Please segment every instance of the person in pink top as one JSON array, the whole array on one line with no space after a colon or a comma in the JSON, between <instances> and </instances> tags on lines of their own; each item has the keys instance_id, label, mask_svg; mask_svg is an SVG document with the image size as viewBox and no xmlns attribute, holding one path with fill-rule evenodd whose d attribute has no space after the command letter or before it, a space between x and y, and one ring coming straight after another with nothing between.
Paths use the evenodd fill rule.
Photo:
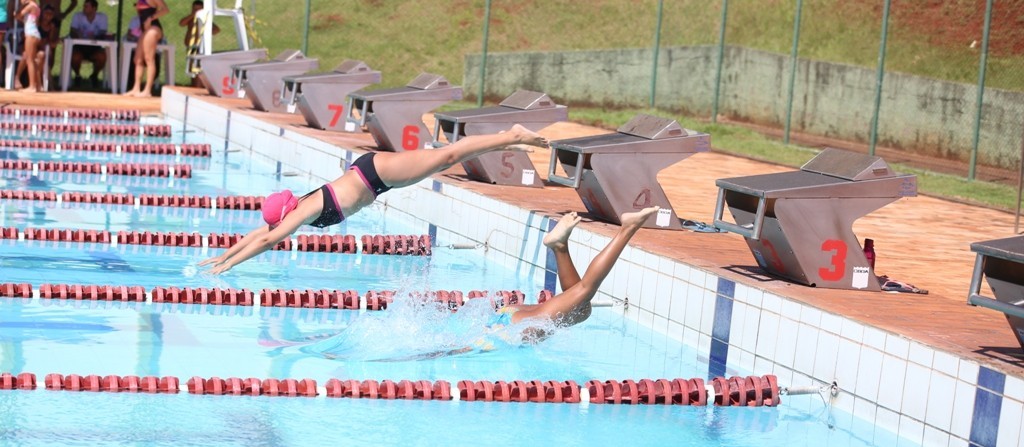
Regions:
<instances>
[{"instance_id":1,"label":"person in pink top","mask_svg":"<svg viewBox=\"0 0 1024 447\"><path fill-rule=\"evenodd\" d=\"M377 196L393 188L399 188L415 184L435 173L461 162L494 150L525 149L521 146L547 147L548 143L546 139L520 125L515 125L508 131L496 134L469 136L442 148L393 153L387 152L371 152L360 156L342 176L298 198L288 190L270 194L260 206L266 224L252 231L224 253L201 262L199 266L212 265L210 273L219 274L273 247L279 242L292 234L302 225L324 227L337 224L373 202Z\"/></svg>"}]
</instances>

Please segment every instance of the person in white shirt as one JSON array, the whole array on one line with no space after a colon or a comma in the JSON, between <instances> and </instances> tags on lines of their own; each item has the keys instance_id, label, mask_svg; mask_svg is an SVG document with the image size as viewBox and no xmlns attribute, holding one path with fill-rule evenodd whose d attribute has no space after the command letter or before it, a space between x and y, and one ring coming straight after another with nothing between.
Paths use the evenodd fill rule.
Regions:
<instances>
[{"instance_id":1,"label":"person in white shirt","mask_svg":"<svg viewBox=\"0 0 1024 447\"><path fill-rule=\"evenodd\" d=\"M82 11L73 16L70 29L70 36L74 38L93 39L108 39L108 20L105 14L97 11L98 5L97 0L84 0ZM98 76L105 67L107 60L107 53L104 47L88 45L75 45L72 52L71 61L71 67L75 77L76 83L80 82L80 68L83 61L90 61L93 65L93 71L90 79L94 87L98 82Z\"/></svg>"}]
</instances>

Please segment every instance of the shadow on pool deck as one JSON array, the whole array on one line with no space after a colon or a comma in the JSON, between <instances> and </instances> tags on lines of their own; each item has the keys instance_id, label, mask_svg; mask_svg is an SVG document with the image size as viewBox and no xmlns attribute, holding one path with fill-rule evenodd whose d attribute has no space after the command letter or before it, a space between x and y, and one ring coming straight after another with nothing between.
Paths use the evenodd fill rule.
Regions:
<instances>
[{"instance_id":1,"label":"shadow on pool deck","mask_svg":"<svg viewBox=\"0 0 1024 447\"><path fill-rule=\"evenodd\" d=\"M633 245L730 279L889 331L1018 377L1024 377L1024 355L1002 313L965 304L975 257L969 246L973 242L1012 236L1014 219L1010 213L966 205L930 197L919 196L899 200L858 220L853 226L858 238L874 238L877 256L876 272L930 290L928 295L851 291L813 288L765 275L757 266L743 238L739 235L644 229L633 239ZM679 217L711 223L717 192L715 179L787 171L792 169L712 152L697 154L662 171L658 177ZM459 165L439 175L439 179L520 207L553 216L569 211L586 212L578 194L570 188L549 184L543 190L492 185L469 180ZM292 130L347 148L371 148L375 146L369 134L349 135L310 129L301 116L255 111L248 100L212 98L199 89L176 87L179 92L200 96L235 113L248 114ZM26 94L5 92L0 104L13 103L23 106L129 108L158 113L161 99L140 99L88 93ZM598 134L610 131L571 123L558 123L540 133L553 140ZM550 154L544 149L529 155L540 174L546 179ZM599 234L612 235L616 226L586 218L582 226ZM982 292L991 297L987 284Z\"/></svg>"}]
</instances>

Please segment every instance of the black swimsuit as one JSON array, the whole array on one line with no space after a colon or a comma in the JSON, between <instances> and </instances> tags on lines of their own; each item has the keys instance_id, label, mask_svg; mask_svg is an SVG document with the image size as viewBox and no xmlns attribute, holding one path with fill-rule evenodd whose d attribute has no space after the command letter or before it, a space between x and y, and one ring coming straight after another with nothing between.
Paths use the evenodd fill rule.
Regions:
<instances>
[{"instance_id":1,"label":"black swimsuit","mask_svg":"<svg viewBox=\"0 0 1024 447\"><path fill-rule=\"evenodd\" d=\"M304 195L302 199L308 197L318 191L322 191L323 203L321 214L308 225L321 228L341 223L346 218L341 210L333 189L329 183ZM375 197L391 189L391 187L384 184L377 173L373 161L374 152L361 155L348 169L356 171L368 189L374 193Z\"/></svg>"},{"instance_id":2,"label":"black swimsuit","mask_svg":"<svg viewBox=\"0 0 1024 447\"><path fill-rule=\"evenodd\" d=\"M384 184L377 172L373 160L375 153L370 152L361 156L355 160L349 169L354 170L358 173L366 186L377 196L391 189L391 187Z\"/></svg>"},{"instance_id":3,"label":"black swimsuit","mask_svg":"<svg viewBox=\"0 0 1024 447\"><path fill-rule=\"evenodd\" d=\"M139 18L140 22L140 28L145 28L145 21L156 14L158 8L152 7L146 7L141 9L137 9L137 14ZM162 26L157 18L151 22L151 26L161 28L162 31Z\"/></svg>"},{"instance_id":4,"label":"black swimsuit","mask_svg":"<svg viewBox=\"0 0 1024 447\"><path fill-rule=\"evenodd\" d=\"M341 223L345 218L338 205L333 189L328 183L317 189L322 192L323 200L323 205L321 213L313 222L309 223L310 226L321 228ZM318 190L314 190L301 197L306 198Z\"/></svg>"}]
</instances>

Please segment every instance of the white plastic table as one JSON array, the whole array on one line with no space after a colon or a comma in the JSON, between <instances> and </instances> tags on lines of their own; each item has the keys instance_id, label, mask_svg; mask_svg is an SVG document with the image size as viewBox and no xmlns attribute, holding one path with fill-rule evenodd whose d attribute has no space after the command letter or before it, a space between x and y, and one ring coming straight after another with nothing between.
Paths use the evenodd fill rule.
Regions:
<instances>
[{"instance_id":1,"label":"white plastic table","mask_svg":"<svg viewBox=\"0 0 1024 447\"><path fill-rule=\"evenodd\" d=\"M117 42L112 40L100 40L68 37L64 39L62 57L62 65L60 74L61 84L61 90L66 92L69 84L71 72L71 58L73 47L76 45L98 46L104 48L107 53L106 72L106 77L112 93L117 93L118 79L118 73L116 69L117 54L116 49Z\"/></svg>"}]
</instances>

